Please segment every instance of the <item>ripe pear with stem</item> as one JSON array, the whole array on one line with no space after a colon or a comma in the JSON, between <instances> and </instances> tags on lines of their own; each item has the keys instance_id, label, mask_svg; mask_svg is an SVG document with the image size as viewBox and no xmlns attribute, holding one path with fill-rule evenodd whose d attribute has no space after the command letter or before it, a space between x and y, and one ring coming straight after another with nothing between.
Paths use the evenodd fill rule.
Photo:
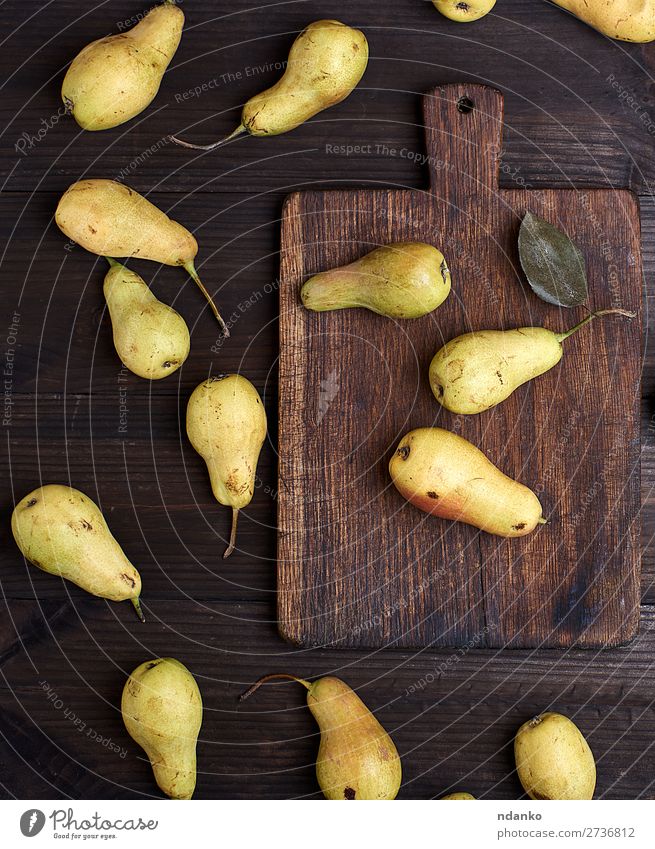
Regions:
<instances>
[{"instance_id":1,"label":"ripe pear with stem","mask_svg":"<svg viewBox=\"0 0 655 849\"><path fill-rule=\"evenodd\" d=\"M158 92L163 76L179 45L184 21L184 13L170 0L153 8L131 30L96 40L85 47L74 59L67 72L62 85L62 100L82 129L97 131L117 126L140 114L152 101Z\"/></svg>"},{"instance_id":2,"label":"ripe pear with stem","mask_svg":"<svg viewBox=\"0 0 655 849\"><path fill-rule=\"evenodd\" d=\"M244 133L260 137L278 135L292 130L321 111L344 100L358 84L366 69L368 61L368 43L363 33L335 20L319 20L309 25L296 39L290 51L285 73L275 85L250 99L243 108L240 126L225 138L207 145L193 144L172 136L171 141L188 148L209 151Z\"/></svg>"},{"instance_id":3,"label":"ripe pear with stem","mask_svg":"<svg viewBox=\"0 0 655 849\"><path fill-rule=\"evenodd\" d=\"M107 258L110 266L105 278L103 289L112 323L114 345L122 363L138 376L152 380L162 379L180 368L188 356L190 348L190 334L185 321L174 309L158 300L140 276L111 258Z\"/></svg>"},{"instance_id":4,"label":"ripe pear with stem","mask_svg":"<svg viewBox=\"0 0 655 849\"><path fill-rule=\"evenodd\" d=\"M19 548L27 560L44 571L67 579L93 595L113 601L130 600L140 619L144 619L140 606L141 578L111 533L98 506L82 492L69 486L54 484L48 484L32 491L17 504L11 518L12 533Z\"/></svg>"},{"instance_id":5,"label":"ripe pear with stem","mask_svg":"<svg viewBox=\"0 0 655 849\"><path fill-rule=\"evenodd\" d=\"M202 721L202 698L197 684L191 672L177 659L166 657L144 662L131 673L123 689L121 708L124 723L129 734L146 753L151 763L157 784L166 795L173 799L187 800L192 798L196 783L196 744Z\"/></svg>"},{"instance_id":6,"label":"ripe pear with stem","mask_svg":"<svg viewBox=\"0 0 655 849\"><path fill-rule=\"evenodd\" d=\"M433 427L413 430L403 437L391 459L389 469L394 485L405 499L421 510L444 519L464 522L492 534L508 538L524 536L546 521L542 516L542 508L537 497L529 488L505 475L476 447L462 437L444 429Z\"/></svg>"},{"instance_id":7,"label":"ripe pear with stem","mask_svg":"<svg viewBox=\"0 0 655 849\"><path fill-rule=\"evenodd\" d=\"M60 199L55 215L56 224L64 234L94 254L116 258L130 257L149 260L171 266L182 266L196 283L207 300L225 336L229 336L229 332L212 298L197 274L194 263L198 250L197 241L187 229L169 217L139 193L116 181L104 179L85 179L72 184Z\"/></svg>"},{"instance_id":8,"label":"ripe pear with stem","mask_svg":"<svg viewBox=\"0 0 655 849\"><path fill-rule=\"evenodd\" d=\"M307 689L307 704L319 727L321 736L316 765L318 783L326 798L332 800L393 800L397 795L402 781L402 771L400 757L390 736L356 693L342 680L329 676L310 682L285 673L278 673L265 676L255 683L240 699L245 700L265 682L280 679L295 681Z\"/></svg>"},{"instance_id":9,"label":"ripe pear with stem","mask_svg":"<svg viewBox=\"0 0 655 849\"><path fill-rule=\"evenodd\" d=\"M608 309L592 313L566 332L557 333L542 327L523 327L507 331L487 330L466 333L450 341L436 353L430 365L429 378L433 393L440 404L450 411L459 414L477 414L489 409L507 399L518 387L553 368L562 358L564 341L597 317L614 314L633 318L635 314L619 309Z\"/></svg>"},{"instance_id":10,"label":"ripe pear with stem","mask_svg":"<svg viewBox=\"0 0 655 849\"><path fill-rule=\"evenodd\" d=\"M241 375L233 374L214 377L205 381L194 390L188 402L186 426L190 442L207 464L213 493L218 502L232 508L232 523L229 544L223 556L227 558L235 548L239 511L249 504L254 494L257 463L267 431L267 420L262 400L252 383Z\"/></svg>"},{"instance_id":11,"label":"ripe pear with stem","mask_svg":"<svg viewBox=\"0 0 655 849\"><path fill-rule=\"evenodd\" d=\"M375 249L350 264L316 274L307 280L301 290L301 301L307 309L320 312L332 310L362 307L384 316L400 319L419 318L436 309L447 297L451 288L450 272L442 253L431 245L419 242L403 242L385 245Z\"/></svg>"}]
</instances>

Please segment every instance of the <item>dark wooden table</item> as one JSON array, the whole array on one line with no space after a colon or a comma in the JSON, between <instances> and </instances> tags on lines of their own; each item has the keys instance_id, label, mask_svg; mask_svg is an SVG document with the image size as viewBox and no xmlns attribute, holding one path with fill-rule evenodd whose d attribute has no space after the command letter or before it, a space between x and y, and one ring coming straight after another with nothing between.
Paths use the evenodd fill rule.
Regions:
<instances>
[{"instance_id":1,"label":"dark wooden table","mask_svg":"<svg viewBox=\"0 0 655 849\"><path fill-rule=\"evenodd\" d=\"M198 798L313 796L317 790L312 766L319 738L299 687L271 686L246 705L236 701L243 688L262 673L281 669L305 676L337 673L358 690L396 740L404 765L403 798L431 798L457 787L487 798L517 798L522 790L513 770L511 740L519 724L541 710L554 709L572 716L587 736L598 760L598 795L607 798L655 797L655 556L653 552L655 460L654 358L646 339L643 382L643 600L640 636L630 646L612 651L423 651L295 650L278 637L275 620L275 559L277 288L280 210L289 191L315 186L425 186L419 94L439 83L466 80L496 85L506 95L502 185L629 187L641 196L646 308L652 304L655 263L655 47L613 43L545 1L501 0L488 18L468 26L448 22L425 0L322 2L314 0L260 6L193 0L184 3L188 28L156 103L129 124L100 134L83 133L58 111L62 70L84 44L117 29L143 8L130 0L34 3L7 0L1 5L3 88L0 110L2 349L4 403L0 546L3 609L0 627L0 794L9 797L157 797L149 766L123 728L118 705L126 674L150 655L172 655L184 661L198 678L206 708L199 750ZM77 248L70 250L51 219L60 193L80 175L119 178L150 197L197 233L200 270L232 325L232 338L221 346L216 325L200 294L179 270L136 264L162 299L175 305L192 329L192 353L181 372L152 386L120 368L102 298L103 262ZM25 565L9 532L12 503L43 482L69 482L99 501L115 534L143 576L147 625L138 624L129 605L110 605ZM243 139L223 150L199 156L165 143L172 130L205 142L234 129L243 100L275 80L295 33L311 20L332 16L365 29L372 59L362 84L347 101L289 135L267 140ZM227 563L221 559L230 513L212 499L204 464L184 437L183 416L189 392L210 373L239 371L248 375L264 395L271 425L254 502L241 519L240 548ZM361 145L349 156L338 145Z\"/></svg>"}]
</instances>

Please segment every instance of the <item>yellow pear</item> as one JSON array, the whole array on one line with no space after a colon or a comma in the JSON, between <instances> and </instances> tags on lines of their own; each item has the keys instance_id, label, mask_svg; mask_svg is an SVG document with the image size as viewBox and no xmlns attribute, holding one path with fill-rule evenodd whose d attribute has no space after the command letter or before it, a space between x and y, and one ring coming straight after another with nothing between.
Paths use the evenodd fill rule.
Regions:
<instances>
[{"instance_id":1,"label":"yellow pear","mask_svg":"<svg viewBox=\"0 0 655 849\"><path fill-rule=\"evenodd\" d=\"M523 724L517 733L514 744L515 761L519 778L524 789L533 800L592 800L596 782L596 768L594 758L587 741L574 723L562 714L547 712L536 717Z\"/></svg>"},{"instance_id":2,"label":"yellow pear","mask_svg":"<svg viewBox=\"0 0 655 849\"><path fill-rule=\"evenodd\" d=\"M307 280L301 290L301 299L305 307L314 311L325 311L358 307L363 307L384 316L401 319L419 318L436 309L447 297L451 288L450 273L442 253L431 245L418 242L405 242L386 245L376 249L350 264L317 274Z\"/></svg>"},{"instance_id":3,"label":"yellow pear","mask_svg":"<svg viewBox=\"0 0 655 849\"><path fill-rule=\"evenodd\" d=\"M288 132L323 110L344 100L358 84L366 69L368 61L368 43L363 33L335 20L319 20L309 25L297 38L291 48L285 72L276 84L250 99L244 106L240 125L229 137L207 145L196 145L171 136L172 141L186 147L202 150L210 150L245 132L255 136L271 136Z\"/></svg>"},{"instance_id":4,"label":"yellow pear","mask_svg":"<svg viewBox=\"0 0 655 849\"><path fill-rule=\"evenodd\" d=\"M115 127L129 120L144 110L156 96L163 76L177 49L182 33L184 14L174 3L168 1L154 8L131 30L96 40L85 47L71 63L62 86L62 100L82 129L94 131Z\"/></svg>"},{"instance_id":5,"label":"yellow pear","mask_svg":"<svg viewBox=\"0 0 655 849\"><path fill-rule=\"evenodd\" d=\"M441 14L450 19L457 22L469 22L477 20L489 13L496 3L496 0L432 0L433 4Z\"/></svg>"},{"instance_id":6,"label":"yellow pear","mask_svg":"<svg viewBox=\"0 0 655 849\"><path fill-rule=\"evenodd\" d=\"M157 784L166 795L174 799L192 799L196 783L196 744L202 721L202 701L200 692L194 677L182 663L172 658L161 658L144 662L131 673L123 689L121 708L124 723L129 734L146 753L151 763Z\"/></svg>"},{"instance_id":7,"label":"yellow pear","mask_svg":"<svg viewBox=\"0 0 655 849\"><path fill-rule=\"evenodd\" d=\"M55 215L56 224L64 234L90 252L107 257L132 257L149 260L172 266L182 266L196 283L206 298L225 335L229 337L229 332L215 304L197 274L193 263L199 249L196 240L188 230L168 216L140 194L121 183L104 179L85 179L72 184L60 199Z\"/></svg>"},{"instance_id":8,"label":"yellow pear","mask_svg":"<svg viewBox=\"0 0 655 849\"><path fill-rule=\"evenodd\" d=\"M489 533L505 537L521 537L533 531L537 525L545 523L538 498L530 489L508 477L492 464L482 452L465 439L449 431L436 427L415 429L403 437L391 459L389 469L393 483L406 500L423 511L448 520L465 522Z\"/></svg>"},{"instance_id":9,"label":"yellow pear","mask_svg":"<svg viewBox=\"0 0 655 849\"><path fill-rule=\"evenodd\" d=\"M467 792L456 792L445 796L440 799L442 800L475 800L475 797Z\"/></svg>"},{"instance_id":10,"label":"yellow pear","mask_svg":"<svg viewBox=\"0 0 655 849\"><path fill-rule=\"evenodd\" d=\"M141 578L111 533L98 506L79 490L64 485L50 484L36 489L24 497L15 507L11 521L12 533L19 548L27 560L44 571L67 579L93 595L114 601L130 600L139 616L143 620L139 598L141 591Z\"/></svg>"},{"instance_id":11,"label":"yellow pear","mask_svg":"<svg viewBox=\"0 0 655 849\"><path fill-rule=\"evenodd\" d=\"M114 260L109 258L110 268L105 278L103 289L112 322L114 346L123 364L138 376L153 380L161 379L174 372L183 364L189 354L190 346L189 330L184 320L174 309L158 300L139 275Z\"/></svg>"},{"instance_id":12,"label":"yellow pear","mask_svg":"<svg viewBox=\"0 0 655 849\"><path fill-rule=\"evenodd\" d=\"M228 557L235 548L238 512L251 502L254 492L258 459L266 435L267 423L264 407L257 390L245 377L235 374L209 378L196 388L189 399L187 410L187 433L192 446L204 459L208 468L213 494L219 503L232 508L232 525L229 544L223 556Z\"/></svg>"},{"instance_id":13,"label":"yellow pear","mask_svg":"<svg viewBox=\"0 0 655 849\"><path fill-rule=\"evenodd\" d=\"M324 677L312 682L281 673L264 676L240 697L245 700L266 681L278 679L293 680L307 688L307 703L320 729L320 742L316 765L318 784L328 800L392 800L396 798L402 779L401 761L393 741L375 717L355 692L343 681L334 677Z\"/></svg>"},{"instance_id":14,"label":"yellow pear","mask_svg":"<svg viewBox=\"0 0 655 849\"><path fill-rule=\"evenodd\" d=\"M518 387L551 369L560 361L563 351L562 342L594 318L604 315L619 314L634 318L634 313L614 309L594 312L567 332L557 333L542 327L524 327L506 331L486 330L463 334L447 343L435 355L429 368L429 379L433 393L442 406L456 414L476 414L487 410L508 398Z\"/></svg>"},{"instance_id":15,"label":"yellow pear","mask_svg":"<svg viewBox=\"0 0 655 849\"><path fill-rule=\"evenodd\" d=\"M649 42L655 40L655 0L553 0L556 4L570 12L600 32L612 38L632 42Z\"/></svg>"}]
</instances>

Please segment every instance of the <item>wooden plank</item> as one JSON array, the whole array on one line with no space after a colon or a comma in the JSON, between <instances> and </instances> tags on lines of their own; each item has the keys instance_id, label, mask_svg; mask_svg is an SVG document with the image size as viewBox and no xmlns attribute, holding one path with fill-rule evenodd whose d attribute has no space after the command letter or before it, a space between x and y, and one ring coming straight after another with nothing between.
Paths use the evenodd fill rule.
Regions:
<instances>
[{"instance_id":1,"label":"wooden plank","mask_svg":"<svg viewBox=\"0 0 655 849\"><path fill-rule=\"evenodd\" d=\"M2 9L13 28L3 48L11 76L0 103L0 176L8 179L4 189L63 189L83 172L123 177L141 191L158 186L173 191L242 191L245 182L256 190L288 190L317 182L360 184L364 178L373 184L423 186L420 94L436 84L455 81L488 82L506 93L509 120L501 177L506 186L521 184L557 186L604 184L649 192L655 184L655 166L652 155L653 98L644 89L645 74L655 66L652 45L614 44L555 7L532 0L509 0L468 31L440 16L428 1L408 0L395 5L363 0L342 14L350 24L364 27L371 45L371 62L362 84L350 98L293 133L270 140L241 139L221 152L200 155L165 144L167 135L176 130L203 143L229 133L237 123L241 104L277 79L295 34L312 20L326 16L325 5L317 0L280 5L271 21L270 6L225 9L211 0L199 0L188 6L186 32L156 101L134 121L105 133L82 133L74 122L59 117L59 91L66 65L87 42L122 28L143 7L131 0L81 6L74 0L57 0L57 27L52 26L50 6L38 11L20 0L7 0ZM365 149L348 156L334 150L336 138Z\"/></svg>"},{"instance_id":2,"label":"wooden plank","mask_svg":"<svg viewBox=\"0 0 655 849\"><path fill-rule=\"evenodd\" d=\"M640 635L630 647L597 652L571 650L565 653L545 651L489 652L473 646L467 651L409 654L395 651L369 654L364 664L356 651L323 651L301 656L276 639L267 603L252 603L239 611L233 606L188 602L159 602L150 623L123 623L111 605L88 598L71 604L13 602L0 618L0 731L11 743L0 750L3 780L17 797L31 796L37 788L48 798L125 798L159 796L142 753L124 731L119 711L120 694L127 672L150 655L174 654L196 674L206 707L200 739L197 798L280 798L318 796L313 766L318 744L317 729L305 705L303 690L288 684L269 685L247 704L237 700L244 687L265 672L286 670L306 677L337 673L354 687L393 736L403 759L404 782L400 798L431 798L455 789L466 789L484 798L515 799L522 793L512 766L511 739L522 721L549 707L571 715L588 737L598 763L598 798L646 798L654 795L650 764L655 723L652 657L655 650L655 611L645 607ZM230 648L224 644L224 633L230 633Z\"/></svg>"},{"instance_id":3,"label":"wooden plank","mask_svg":"<svg viewBox=\"0 0 655 849\"><path fill-rule=\"evenodd\" d=\"M599 323L566 346L565 365L480 417L457 417L437 408L424 376L431 357L444 341L468 330L490 326L506 328L528 323L564 328L577 320L538 301L520 282L515 246L519 220L527 208L569 231L587 256L592 310L612 305L640 312L642 280L637 205L628 192L498 190L496 179L502 120L501 95L493 89L464 85L441 88L425 99L428 152L432 173L432 191L306 192L291 196L284 214L280 301L280 477L278 565L278 608L282 634L301 645L411 646L458 645L480 639L491 646L553 646L614 644L634 637L637 621L639 566L639 414L641 355L640 321ZM450 527L402 505L385 472L389 453L406 430L432 424L455 430L480 447L509 474L539 489L549 525L521 540L501 541L459 524ZM398 325L364 310L313 314L302 309L297 291L308 274L343 264L381 244L409 239L428 241L441 247L453 272L454 293L438 311L422 319ZM327 383L335 385L328 411L317 406ZM456 104L469 96L476 108L464 115ZM599 249L609 233L610 251Z\"/></svg>"}]
</instances>

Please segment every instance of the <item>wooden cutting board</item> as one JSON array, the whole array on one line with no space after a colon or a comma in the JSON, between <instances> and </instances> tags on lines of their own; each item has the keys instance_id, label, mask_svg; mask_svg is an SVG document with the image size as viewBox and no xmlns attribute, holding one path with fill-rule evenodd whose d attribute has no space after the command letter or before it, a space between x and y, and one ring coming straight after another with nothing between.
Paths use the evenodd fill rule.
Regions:
<instances>
[{"instance_id":1,"label":"wooden cutting board","mask_svg":"<svg viewBox=\"0 0 655 849\"><path fill-rule=\"evenodd\" d=\"M560 332L587 314L584 308L563 310L540 301L522 279L516 248L519 223L527 209L566 231L582 249L587 261L591 310L614 306L640 313L642 278L638 205L630 191L601 189L533 190L522 183L511 189L498 189L503 103L501 92L478 85L447 85L423 97L430 187L427 191L392 189L296 192L285 201L282 226L280 321L278 612L280 633L300 646L397 647L593 647L625 643L638 629L639 571L641 319L600 318L566 341L562 364L519 390L505 403L478 416L457 416L439 408L426 379L430 360L438 348L457 334L477 329L543 325ZM388 459L404 432L430 424L454 430L482 449L496 465L537 492L550 523L522 539L506 540L424 514L405 503L388 478ZM394 321L361 309L315 314L303 309L298 291L308 275L349 262L384 243L420 239L441 248L452 272L453 292L437 311L417 321Z\"/></svg>"}]
</instances>

